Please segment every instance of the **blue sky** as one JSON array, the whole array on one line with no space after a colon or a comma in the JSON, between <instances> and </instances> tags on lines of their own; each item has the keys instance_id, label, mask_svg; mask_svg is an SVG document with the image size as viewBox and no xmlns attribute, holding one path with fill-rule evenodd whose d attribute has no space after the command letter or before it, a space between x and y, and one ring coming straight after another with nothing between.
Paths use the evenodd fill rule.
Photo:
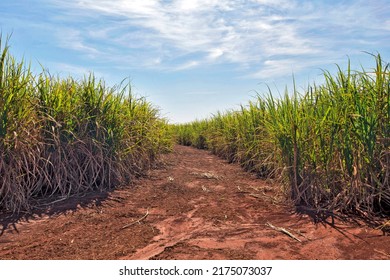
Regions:
<instances>
[{"instance_id":1,"label":"blue sky","mask_svg":"<svg viewBox=\"0 0 390 280\"><path fill-rule=\"evenodd\" d=\"M385 61L390 61L390 4L389 0L351 1L235 0L201 0L197 1L157 0L1 0L0 5L0 28L4 36L11 33L11 53L19 59L24 57L38 73L42 64L53 74L78 77L93 72L111 86L128 77L135 93L145 97L161 109L161 114L173 122L184 122L206 117L217 111L237 108L238 104L246 104L257 92L261 94L267 91L268 84L276 95L279 89L282 93L287 85L291 89L293 73L299 90L311 83L322 83L321 69L336 71L335 63L344 68L349 58L354 69L373 67L373 58L363 52L380 53Z\"/></svg>"}]
</instances>

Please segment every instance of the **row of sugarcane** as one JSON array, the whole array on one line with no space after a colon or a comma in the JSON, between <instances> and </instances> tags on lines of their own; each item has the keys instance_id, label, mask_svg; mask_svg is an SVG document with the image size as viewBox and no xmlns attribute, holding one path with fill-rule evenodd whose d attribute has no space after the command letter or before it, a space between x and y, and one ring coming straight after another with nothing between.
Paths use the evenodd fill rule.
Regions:
<instances>
[{"instance_id":1,"label":"row of sugarcane","mask_svg":"<svg viewBox=\"0 0 390 280\"><path fill-rule=\"evenodd\" d=\"M172 142L167 121L160 117L158 110L143 98L137 98L131 91L130 86L124 83L113 87L106 86L103 80L97 79L92 73L79 81L71 77L65 78L50 75L47 70L35 75L24 61L18 62L9 52L8 38L5 42L0 38L0 210L13 212L28 211L37 206L43 199L53 197L65 197L90 191L109 189L122 184L126 184L152 166L159 154L168 151L171 147Z\"/></svg>"},{"instance_id":2,"label":"row of sugarcane","mask_svg":"<svg viewBox=\"0 0 390 280\"><path fill-rule=\"evenodd\" d=\"M222 113L218 113L207 119L174 126L178 143L208 150L232 162L238 162L247 170L255 172L260 176L279 180L289 198L297 205L303 205L316 209L326 209L357 213L366 216L389 215L390 211L390 66L378 55L373 55L376 65L372 70L352 71L349 62L347 70L342 70L339 66L336 75L324 70L325 82L321 85L311 85L302 94L296 90L291 94L286 91L283 97L275 97L270 90L267 94L259 95L246 106L241 106L240 110L232 110Z\"/></svg>"}]
</instances>

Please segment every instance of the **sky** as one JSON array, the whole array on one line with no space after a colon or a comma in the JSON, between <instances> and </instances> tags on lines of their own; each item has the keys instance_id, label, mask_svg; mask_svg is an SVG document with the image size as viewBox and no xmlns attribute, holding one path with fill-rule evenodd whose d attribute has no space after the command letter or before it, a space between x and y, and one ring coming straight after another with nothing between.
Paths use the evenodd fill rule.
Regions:
<instances>
[{"instance_id":1,"label":"sky","mask_svg":"<svg viewBox=\"0 0 390 280\"><path fill-rule=\"evenodd\" d=\"M11 34L10 51L13 56L31 63L33 70L39 73L43 67L51 73L66 77L70 75L80 79L92 72L112 87L125 79L130 83L134 94L144 97L160 109L161 116L173 123L180 123L210 117L214 112L235 109L260 95L266 94L269 87L274 95L283 94L286 88L292 90L294 80L298 91L303 92L309 84L321 84L324 69L333 73L337 70L336 64L345 70L349 60L353 69L371 69L374 65L372 54L380 53L385 62L390 61L390 0L355 1L255 0L191 0L185 1L167 0L0 0L0 28L3 38Z\"/></svg>"}]
</instances>

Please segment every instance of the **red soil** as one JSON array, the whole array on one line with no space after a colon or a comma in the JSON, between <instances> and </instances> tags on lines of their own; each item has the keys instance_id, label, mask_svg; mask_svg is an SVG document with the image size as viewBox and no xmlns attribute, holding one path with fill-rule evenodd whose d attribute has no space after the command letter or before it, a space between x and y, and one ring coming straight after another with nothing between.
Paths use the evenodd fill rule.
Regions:
<instances>
[{"instance_id":1,"label":"red soil","mask_svg":"<svg viewBox=\"0 0 390 280\"><path fill-rule=\"evenodd\" d=\"M357 224L336 219L334 227L329 223L313 223L308 216L294 214L291 208L284 206L277 191L278 188L243 171L237 165L229 164L207 152L187 147L177 146L173 153L164 156L159 167L149 172L148 177L137 180L132 186L123 187L109 193L95 193L79 198L72 198L52 204L49 208L17 219L7 218L5 214L0 217L3 228L0 238L0 259L366 259L390 259L390 236L383 236L381 231ZM299 242L286 234L274 229L268 223L276 227L282 227L299 239Z\"/></svg>"}]
</instances>

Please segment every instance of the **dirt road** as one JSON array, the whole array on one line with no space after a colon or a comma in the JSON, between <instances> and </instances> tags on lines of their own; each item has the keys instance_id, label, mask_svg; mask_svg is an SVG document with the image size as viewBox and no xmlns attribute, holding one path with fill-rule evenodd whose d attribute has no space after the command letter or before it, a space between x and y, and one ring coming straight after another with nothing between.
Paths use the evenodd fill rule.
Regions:
<instances>
[{"instance_id":1,"label":"dirt road","mask_svg":"<svg viewBox=\"0 0 390 280\"><path fill-rule=\"evenodd\" d=\"M50 208L18 220L7 219L4 215L0 217L3 230L0 240L0 259L390 259L390 236L383 236L381 231L335 220L335 227L325 223L314 224L309 217L295 214L288 208L273 198L276 194L273 186L241 170L239 166L231 164L212 155L208 152L187 147L177 146L173 153L163 156L163 162L157 169L150 171L147 177L139 179L131 186L123 187L108 193L96 193L80 198L57 202Z\"/></svg>"}]
</instances>

